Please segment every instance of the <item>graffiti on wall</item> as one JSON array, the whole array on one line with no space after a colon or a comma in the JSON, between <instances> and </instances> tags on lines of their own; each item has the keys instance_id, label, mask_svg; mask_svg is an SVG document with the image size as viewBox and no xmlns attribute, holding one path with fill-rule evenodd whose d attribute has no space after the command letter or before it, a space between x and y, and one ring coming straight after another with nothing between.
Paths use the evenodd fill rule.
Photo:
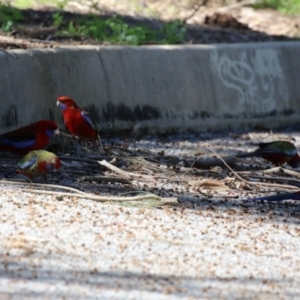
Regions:
<instances>
[{"instance_id":1,"label":"graffiti on wall","mask_svg":"<svg viewBox=\"0 0 300 300\"><path fill-rule=\"evenodd\" d=\"M278 51L271 49L257 49L251 53L246 51L220 52L215 50L211 57L211 61L213 68L222 82L226 87L235 91L237 96L229 100L235 102L233 106L238 108L238 105L253 104L260 110L269 111L276 109L278 102L273 99L279 99L284 102L288 101L288 90L284 74L279 62Z\"/></svg>"}]
</instances>

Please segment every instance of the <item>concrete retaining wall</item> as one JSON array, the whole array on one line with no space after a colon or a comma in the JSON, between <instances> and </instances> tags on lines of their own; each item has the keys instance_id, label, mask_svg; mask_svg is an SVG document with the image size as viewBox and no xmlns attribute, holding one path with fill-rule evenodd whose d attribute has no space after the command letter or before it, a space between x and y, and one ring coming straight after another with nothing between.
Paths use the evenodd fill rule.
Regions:
<instances>
[{"instance_id":1,"label":"concrete retaining wall","mask_svg":"<svg viewBox=\"0 0 300 300\"><path fill-rule=\"evenodd\" d=\"M54 119L62 127L62 117L56 106L57 96L66 95L73 97L77 104L93 114L103 129L108 130L140 132L159 132L178 130L194 130L244 128L256 125L264 125L270 127L294 123L300 121L300 42L286 43L266 43L200 46L156 46L134 47L73 47L52 49L16 50L10 51L18 56L18 60L0 51L0 108L1 120L0 133L42 119Z\"/></svg>"}]
</instances>

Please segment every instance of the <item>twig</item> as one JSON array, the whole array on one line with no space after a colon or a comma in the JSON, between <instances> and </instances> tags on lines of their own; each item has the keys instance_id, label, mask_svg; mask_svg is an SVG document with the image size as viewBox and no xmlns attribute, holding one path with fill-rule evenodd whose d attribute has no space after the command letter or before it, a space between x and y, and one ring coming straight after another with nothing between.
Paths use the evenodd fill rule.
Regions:
<instances>
[{"instance_id":1,"label":"twig","mask_svg":"<svg viewBox=\"0 0 300 300\"><path fill-rule=\"evenodd\" d=\"M185 23L197 13L201 7L206 5L207 4L209 0L202 0L204 1L200 2L196 5L195 6L192 13L187 17L184 20L183 18L183 23Z\"/></svg>"},{"instance_id":2,"label":"twig","mask_svg":"<svg viewBox=\"0 0 300 300\"><path fill-rule=\"evenodd\" d=\"M252 176L250 173L249 177L256 179L264 179L277 182L280 183L286 183L299 188L300 186L300 181L295 179L293 179L282 177L264 176L253 174Z\"/></svg>"},{"instance_id":3,"label":"twig","mask_svg":"<svg viewBox=\"0 0 300 300\"><path fill-rule=\"evenodd\" d=\"M37 190L23 189L24 192L28 192L38 194L44 194L61 196L72 197L83 198L91 200L98 202L113 201L141 201L149 199L159 200L160 201L164 201L168 199L175 201L175 198L163 198L154 194L149 194L151 193L136 196L128 197L120 197L100 196L88 194L77 194L69 193L57 192L41 190Z\"/></svg>"},{"instance_id":4,"label":"twig","mask_svg":"<svg viewBox=\"0 0 300 300\"><path fill-rule=\"evenodd\" d=\"M39 66L41 70L42 73L43 71L43 69L38 59L34 57L32 53L29 53L33 60L35 60Z\"/></svg>"},{"instance_id":5,"label":"twig","mask_svg":"<svg viewBox=\"0 0 300 300\"><path fill-rule=\"evenodd\" d=\"M7 36L0 36L0 42L5 43L7 43L20 46L23 48L24 48L24 43L25 45L27 41L25 39L15 38ZM30 43L31 41L30 48L31 48L39 46L42 44L55 46L58 47L58 44L55 44L55 42L41 40L35 39L29 39ZM25 47L27 48L29 47Z\"/></svg>"},{"instance_id":6,"label":"twig","mask_svg":"<svg viewBox=\"0 0 300 300\"><path fill-rule=\"evenodd\" d=\"M86 176L82 178L82 180L87 181L93 181L100 182L104 181L109 182L118 182L127 184L131 182L130 181L126 179L122 178L115 177L99 176Z\"/></svg>"},{"instance_id":7,"label":"twig","mask_svg":"<svg viewBox=\"0 0 300 300\"><path fill-rule=\"evenodd\" d=\"M286 174L300 178L298 177L300 177L300 173L292 170L286 169L282 167L281 168L280 166L278 171L282 171L285 175ZM272 173L267 171L271 171L269 170L263 170L265 171L261 171L265 174ZM277 168L273 168L273 170L275 169Z\"/></svg>"},{"instance_id":8,"label":"twig","mask_svg":"<svg viewBox=\"0 0 300 300\"><path fill-rule=\"evenodd\" d=\"M96 187L97 190L101 190L101 192L105 194L105 193L118 192L120 196L123 196L123 193L131 193L129 194L138 193L145 193L145 190L142 190L136 189L133 187L126 187L123 185L118 185L107 183L101 184L103 183L98 183Z\"/></svg>"},{"instance_id":9,"label":"twig","mask_svg":"<svg viewBox=\"0 0 300 300\"><path fill-rule=\"evenodd\" d=\"M98 137L98 139L101 149L103 155L104 157L105 153L102 145L101 139L99 133L97 137Z\"/></svg>"},{"instance_id":10,"label":"twig","mask_svg":"<svg viewBox=\"0 0 300 300\"><path fill-rule=\"evenodd\" d=\"M67 190L76 192L77 193L83 194L85 195L86 193L74 188L58 185L48 184L30 183L23 182L11 181L4 180L0 180L0 183L3 184L23 185L26 185L39 187L48 188L55 188Z\"/></svg>"},{"instance_id":11,"label":"twig","mask_svg":"<svg viewBox=\"0 0 300 300\"><path fill-rule=\"evenodd\" d=\"M85 171L87 170L83 171L77 170L73 170L67 169L69 170L64 170L64 172L71 174L82 175L86 175L88 172Z\"/></svg>"},{"instance_id":12,"label":"twig","mask_svg":"<svg viewBox=\"0 0 300 300\"><path fill-rule=\"evenodd\" d=\"M222 157L222 163L220 163L220 161L221 160L210 157L203 157L199 159L195 160L186 159L184 162L186 166L189 165L190 167L191 163L195 168L209 168L213 166L222 166L224 161L228 164L233 164L236 162L236 158L233 156Z\"/></svg>"},{"instance_id":13,"label":"twig","mask_svg":"<svg viewBox=\"0 0 300 300\"><path fill-rule=\"evenodd\" d=\"M264 174L270 174L278 172L282 170L282 167L276 167L272 168L264 170L247 171L242 171L237 173L246 174L250 174L254 172L260 172Z\"/></svg>"},{"instance_id":14,"label":"twig","mask_svg":"<svg viewBox=\"0 0 300 300\"><path fill-rule=\"evenodd\" d=\"M242 181L246 182L248 181L242 178L242 177L238 175L238 173L233 170L225 161L221 156L212 149L208 147L206 148L209 150L217 156L224 164L235 176L237 178L241 180Z\"/></svg>"},{"instance_id":15,"label":"twig","mask_svg":"<svg viewBox=\"0 0 300 300\"><path fill-rule=\"evenodd\" d=\"M217 11L222 12L229 11L227 10L238 8L242 6L246 6L247 5L260 3L263 1L261 0L245 0L243 1L231 4L226 6L220 7Z\"/></svg>"},{"instance_id":16,"label":"twig","mask_svg":"<svg viewBox=\"0 0 300 300\"><path fill-rule=\"evenodd\" d=\"M238 171L237 173L245 175L252 174L260 173L265 174L270 174L275 173L280 171L284 173L285 174L292 175L290 176L300 177L300 173L292 170L286 169L282 167L275 167L270 169L264 170L246 171Z\"/></svg>"},{"instance_id":17,"label":"twig","mask_svg":"<svg viewBox=\"0 0 300 300\"><path fill-rule=\"evenodd\" d=\"M88 159L76 157L70 156L59 156L59 158L60 160L75 161L88 163L92 164L96 164L99 165L98 161L92 159Z\"/></svg>"},{"instance_id":18,"label":"twig","mask_svg":"<svg viewBox=\"0 0 300 300\"><path fill-rule=\"evenodd\" d=\"M128 178L134 176L132 177L137 177L141 176L141 175L128 172L124 171L117 167L109 163L105 160L101 160L103 161L98 161L99 164L107 168L116 173L124 176Z\"/></svg>"},{"instance_id":19,"label":"twig","mask_svg":"<svg viewBox=\"0 0 300 300\"><path fill-rule=\"evenodd\" d=\"M0 51L4 53L9 55L10 56L15 58L18 59L18 56L9 52L4 49L0 48Z\"/></svg>"},{"instance_id":20,"label":"twig","mask_svg":"<svg viewBox=\"0 0 300 300\"><path fill-rule=\"evenodd\" d=\"M230 170L232 171L235 176L235 177L244 182L251 185L272 186L271 187L285 188L289 189L294 188L294 186L288 185L281 185L269 183L255 182L247 180L243 178L235 171L224 161L220 155L213 150L207 147L210 151L214 153L218 158L222 160L226 167Z\"/></svg>"}]
</instances>

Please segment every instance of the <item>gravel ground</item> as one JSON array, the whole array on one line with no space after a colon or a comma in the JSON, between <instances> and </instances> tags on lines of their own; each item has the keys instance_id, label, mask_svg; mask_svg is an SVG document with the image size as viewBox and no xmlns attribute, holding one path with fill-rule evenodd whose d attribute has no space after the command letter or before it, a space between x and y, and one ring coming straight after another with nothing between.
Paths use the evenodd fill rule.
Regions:
<instances>
[{"instance_id":1,"label":"gravel ground","mask_svg":"<svg viewBox=\"0 0 300 300\"><path fill-rule=\"evenodd\" d=\"M165 196L176 197L180 203L157 208L129 207L109 202L101 203L80 197L39 194L32 193L38 188L31 184L28 192L28 185L13 184L14 178L7 179L8 183L0 180L1 234L0 257L1 261L0 299L233 299L300 299L300 266L299 249L300 221L299 204L293 200L282 203L246 203L242 201L248 196L261 195L261 191L233 188L227 174L224 182L231 190L209 191L185 184L208 177L207 170L193 170L190 175L177 169L177 182L172 184L172 174L166 173L157 182L148 180L148 191ZM254 149L253 142L294 137L298 146L300 141L299 133L277 134L266 133L223 136L195 135L183 135L161 138L145 138L137 141L119 140L131 149L142 149L154 153L162 150L183 157L189 155L191 149L199 149L208 145L217 151L229 152ZM110 192L104 189L104 184L84 183L78 174L73 186L99 195L123 195L116 190ZM68 178L69 186L71 181L67 171L50 177L50 183L54 183L56 177L60 177L60 183ZM140 180L132 179L130 189L141 189L144 184L142 174ZM258 159L250 162L265 167L269 166ZM104 175L113 175L111 171L100 171ZM136 172L128 167L122 170Z\"/></svg>"}]
</instances>

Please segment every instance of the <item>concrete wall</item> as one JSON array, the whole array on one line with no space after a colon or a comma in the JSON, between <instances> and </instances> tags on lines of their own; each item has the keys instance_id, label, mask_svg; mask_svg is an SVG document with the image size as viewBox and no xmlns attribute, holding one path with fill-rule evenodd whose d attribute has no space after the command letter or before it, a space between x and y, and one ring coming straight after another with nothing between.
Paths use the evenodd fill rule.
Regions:
<instances>
[{"instance_id":1,"label":"concrete wall","mask_svg":"<svg viewBox=\"0 0 300 300\"><path fill-rule=\"evenodd\" d=\"M192 130L246 128L256 125L264 125L270 127L291 124L300 121L300 42L265 43L200 46L156 46L134 47L74 47L51 49L15 50L11 52L17 55L18 60L0 51L0 112L1 116L0 133L19 127L40 119L55 119L63 128L61 114L56 105L57 96L66 95L73 97L77 104L93 114L103 129L108 130L140 132L159 132L178 130Z\"/></svg>"}]
</instances>

